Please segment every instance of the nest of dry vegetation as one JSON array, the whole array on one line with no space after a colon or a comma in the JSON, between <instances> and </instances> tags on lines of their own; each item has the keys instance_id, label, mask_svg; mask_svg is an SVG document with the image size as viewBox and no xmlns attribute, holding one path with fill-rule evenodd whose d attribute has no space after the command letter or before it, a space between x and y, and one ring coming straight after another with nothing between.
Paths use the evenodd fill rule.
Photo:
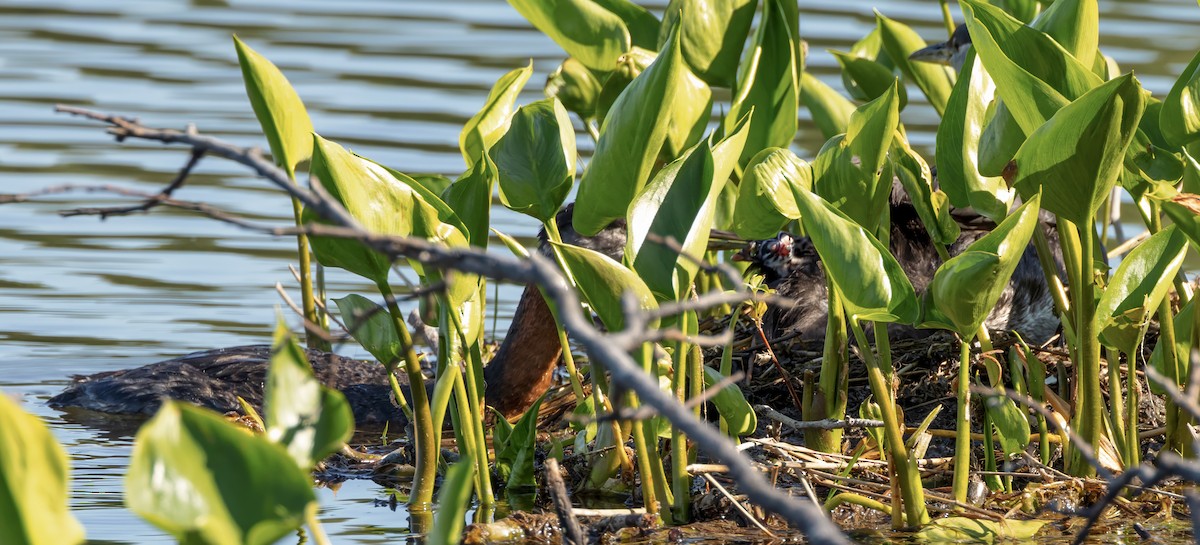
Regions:
<instances>
[{"instance_id":1,"label":"nest of dry vegetation","mask_svg":"<svg viewBox=\"0 0 1200 545\"><path fill-rule=\"evenodd\" d=\"M916 449L931 516L954 514L992 521L1036 518L1047 522L1039 534L1050 538L1074 535L1086 524L1078 514L1105 498L1109 481L1070 477L1061 471L1060 437L1051 433L1051 464L1041 463L1037 432L1025 453L1008 461L996 452L999 476L1011 481L1011 491L989 492L982 482L984 449L980 440L973 441L973 491L968 505L953 502L951 488L959 341L948 336L936 335L925 339L897 341L891 346L898 384L898 401L910 431L937 411ZM820 369L821 345L792 340L777 340L768 351L755 324L743 317L736 325L734 365L745 376L739 384L759 414L758 431L743 439L742 451L768 474L775 486L804 501L821 502L841 491L889 505L894 492L878 448L862 427L845 430L845 452L832 454L806 449L803 433L795 428L801 415L792 395ZM724 542L757 542L798 537L783 523L745 500L720 462L702 457L688 467L693 476L692 524L681 527L658 527L656 517L644 515L636 475L624 475L598 503L609 509L581 508L577 493L571 516L583 523L587 541L682 541L702 537ZM1119 526L1152 538L1156 530L1191 533L1180 521L1189 517L1179 486L1168 483L1159 487L1137 488L1117 498L1098 520L1096 528ZM555 509L546 483L554 479L541 478L537 495L497 522L471 525L465 535L466 543L531 542L559 543L563 538L563 508ZM412 470L404 448L381 443L374 435L375 445L329 459L319 477L331 486L348 478L372 478L387 486L403 486ZM544 401L539 419L543 442L573 436L568 420L574 402L569 387L562 384ZM1148 392L1143 378L1140 412L1144 459L1152 459L1163 444L1163 401ZM851 534L888 531L891 519L886 513L844 502L831 509L832 518ZM587 478L590 465L584 456L576 456L568 446L561 466L546 463L545 451L538 454L537 471L544 478L552 465L573 495ZM1057 389L1056 376L1071 376L1067 354L1053 343L1034 350L1050 374L1047 388ZM864 369L852 347L848 416L858 416L859 405L870 396ZM715 332L727 326L726 320L710 320L701 326ZM976 395L972 415L980 415L983 410ZM973 433L982 433L980 418L973 418ZM719 350L705 355L711 361L719 358ZM997 349L1010 345L998 338ZM1145 346L1153 347L1154 330ZM593 494L583 504L597 503Z\"/></svg>"}]
</instances>

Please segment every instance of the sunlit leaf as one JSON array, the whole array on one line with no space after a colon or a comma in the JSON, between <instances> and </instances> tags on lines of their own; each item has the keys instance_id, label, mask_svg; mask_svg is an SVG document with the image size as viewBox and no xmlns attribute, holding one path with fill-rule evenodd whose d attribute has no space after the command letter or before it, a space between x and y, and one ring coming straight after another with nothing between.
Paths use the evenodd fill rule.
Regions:
<instances>
[{"instance_id":1,"label":"sunlit leaf","mask_svg":"<svg viewBox=\"0 0 1200 545\"><path fill-rule=\"evenodd\" d=\"M846 134L829 140L819 152L813 166L814 185L817 194L864 227L873 230L882 217L891 188L891 176L881 176L887 153L899 122L897 80L893 80L893 87L877 99L859 107L851 117Z\"/></svg>"},{"instance_id":2,"label":"sunlit leaf","mask_svg":"<svg viewBox=\"0 0 1200 545\"><path fill-rule=\"evenodd\" d=\"M812 167L789 150L780 148L766 148L753 157L747 165L738 188L738 195L733 216L733 230L739 236L749 239L762 239L774 236L787 221L800 218L800 214L795 202L794 192L796 187L812 190Z\"/></svg>"},{"instance_id":3,"label":"sunlit leaf","mask_svg":"<svg viewBox=\"0 0 1200 545\"><path fill-rule=\"evenodd\" d=\"M551 242L560 252L566 265L588 304L610 331L620 331L624 329L624 316L622 300L626 293L632 294L643 309L657 308L657 302L652 292L636 273L610 258L596 251L571 245Z\"/></svg>"},{"instance_id":4,"label":"sunlit leaf","mask_svg":"<svg viewBox=\"0 0 1200 545\"><path fill-rule=\"evenodd\" d=\"M459 543L463 532L466 514L471 505L475 467L474 459L462 459L447 468L439 493L437 504L434 514L433 529L424 537L430 545L446 545Z\"/></svg>"},{"instance_id":5,"label":"sunlit leaf","mask_svg":"<svg viewBox=\"0 0 1200 545\"><path fill-rule=\"evenodd\" d=\"M574 58L568 58L548 76L543 91L548 98L557 98L567 110L574 112L586 120L591 119L595 113L597 102L601 89L601 84L590 70Z\"/></svg>"},{"instance_id":6,"label":"sunlit leaf","mask_svg":"<svg viewBox=\"0 0 1200 545\"><path fill-rule=\"evenodd\" d=\"M950 213L949 200L944 192L933 189L933 178L931 170L923 158L910 147L906 141L895 138L893 148L895 155L895 175L900 181L911 202L932 240L939 244L948 245L959 239L960 227Z\"/></svg>"},{"instance_id":7,"label":"sunlit leaf","mask_svg":"<svg viewBox=\"0 0 1200 545\"><path fill-rule=\"evenodd\" d=\"M810 73L800 73L800 100L809 110L813 120L825 138L828 139L845 132L849 124L850 117L856 106L845 97Z\"/></svg>"},{"instance_id":8,"label":"sunlit leaf","mask_svg":"<svg viewBox=\"0 0 1200 545\"><path fill-rule=\"evenodd\" d=\"M1163 102L1163 107L1159 114L1159 121L1163 135L1173 146L1184 146L1200 137L1200 52L1198 52L1176 80Z\"/></svg>"},{"instance_id":9,"label":"sunlit leaf","mask_svg":"<svg viewBox=\"0 0 1200 545\"><path fill-rule=\"evenodd\" d=\"M860 320L911 323L917 319L918 310L915 295L911 284L899 264L886 247L854 221L823 199L806 190L797 190L795 194L803 225L820 257L826 273L841 294L848 313Z\"/></svg>"},{"instance_id":10,"label":"sunlit leaf","mask_svg":"<svg viewBox=\"0 0 1200 545\"><path fill-rule=\"evenodd\" d=\"M830 50L842 68L843 82L847 84L847 91L856 99L865 101L874 100L889 90L895 81L895 76L892 70L888 67L875 60L856 56L852 54ZM903 86L899 89L900 107L901 111L907 104L907 93Z\"/></svg>"},{"instance_id":11,"label":"sunlit leaf","mask_svg":"<svg viewBox=\"0 0 1200 545\"><path fill-rule=\"evenodd\" d=\"M984 406L992 423L996 427L1001 449L1006 455L1012 455L1023 451L1031 439L1031 427L1025 412L1011 398L1000 396L986 400Z\"/></svg>"},{"instance_id":12,"label":"sunlit leaf","mask_svg":"<svg viewBox=\"0 0 1200 545\"><path fill-rule=\"evenodd\" d=\"M1142 242L1125 257L1111 277L1096 307L1095 318L1101 341L1126 353L1133 353L1140 337L1140 329L1145 320L1158 309L1160 303L1172 287L1172 282L1183 263L1187 248L1187 237L1174 226L1170 226Z\"/></svg>"},{"instance_id":13,"label":"sunlit leaf","mask_svg":"<svg viewBox=\"0 0 1200 545\"><path fill-rule=\"evenodd\" d=\"M799 101L799 65L790 27L781 3L787 0L765 0L762 21L738 73L736 89L729 112L725 117L725 130L730 133L743 116L753 111L748 134L739 162L743 166L760 151L769 147L788 148L795 136L798 124L797 112Z\"/></svg>"},{"instance_id":14,"label":"sunlit leaf","mask_svg":"<svg viewBox=\"0 0 1200 545\"><path fill-rule=\"evenodd\" d=\"M757 427L757 415L737 384L730 384L725 386L710 399L720 415L727 423L729 435L738 436L753 433ZM725 377L718 370L705 366L704 371L705 388L710 388Z\"/></svg>"},{"instance_id":15,"label":"sunlit leaf","mask_svg":"<svg viewBox=\"0 0 1200 545\"><path fill-rule=\"evenodd\" d=\"M624 22L629 33L633 46L653 50L659 47L658 39L662 25L656 16L645 8L629 0L594 0L598 4L619 17Z\"/></svg>"},{"instance_id":16,"label":"sunlit leaf","mask_svg":"<svg viewBox=\"0 0 1200 545\"><path fill-rule=\"evenodd\" d=\"M667 7L660 35L660 46L665 42L671 29L682 15L683 21L682 39L684 46L684 58L693 71L702 79L713 86L732 87L733 82L744 45L748 36L758 0L671 0Z\"/></svg>"},{"instance_id":17,"label":"sunlit leaf","mask_svg":"<svg viewBox=\"0 0 1200 545\"><path fill-rule=\"evenodd\" d=\"M310 158L313 144L312 139L313 126L305 107L290 83L275 65L234 36L233 38L242 70L244 83L251 105L267 139L276 163L293 177L296 166Z\"/></svg>"},{"instance_id":18,"label":"sunlit leaf","mask_svg":"<svg viewBox=\"0 0 1200 545\"><path fill-rule=\"evenodd\" d=\"M42 420L24 412L6 393L0 392L0 522L0 543L25 544L31 545L74 544L84 541L84 530L68 510L68 460L62 448Z\"/></svg>"},{"instance_id":19,"label":"sunlit leaf","mask_svg":"<svg viewBox=\"0 0 1200 545\"><path fill-rule=\"evenodd\" d=\"M264 420L267 438L284 446L298 466L307 472L315 464L339 449L349 440L354 428L354 416L346 399L341 392L324 386L316 379L304 352L281 322L275 328L269 372L264 394Z\"/></svg>"},{"instance_id":20,"label":"sunlit leaf","mask_svg":"<svg viewBox=\"0 0 1200 545\"><path fill-rule=\"evenodd\" d=\"M566 110L555 98L535 102L522 107L513 115L509 129L490 149L489 153L497 171L501 202L508 208L531 216L543 222L553 219L573 185L576 159L575 134Z\"/></svg>"},{"instance_id":21,"label":"sunlit leaf","mask_svg":"<svg viewBox=\"0 0 1200 545\"><path fill-rule=\"evenodd\" d=\"M339 299L333 299L350 334L358 343L390 371L394 370L402 355L400 344L391 316L386 309L363 296L355 294L351 294Z\"/></svg>"},{"instance_id":22,"label":"sunlit leaf","mask_svg":"<svg viewBox=\"0 0 1200 545\"><path fill-rule=\"evenodd\" d=\"M590 236L607 226L613 220L625 216L629 204L646 184L671 127L672 99L685 80L686 67L681 59L677 25L674 38L669 40L652 65L640 74L621 94L604 120L593 157L581 178L573 221L574 227L581 234Z\"/></svg>"},{"instance_id":23,"label":"sunlit leaf","mask_svg":"<svg viewBox=\"0 0 1200 545\"><path fill-rule=\"evenodd\" d=\"M1079 225L1088 225L1102 201L1107 198L1123 167L1124 156L1136 129L1144 108L1142 89L1131 73L1105 83L1056 112L1053 117L1031 134L1014 158L1016 172L1012 184L1026 200L1038 192L1042 192L1042 207Z\"/></svg>"},{"instance_id":24,"label":"sunlit leaf","mask_svg":"<svg viewBox=\"0 0 1200 545\"><path fill-rule=\"evenodd\" d=\"M442 199L461 219L470 243L474 247L486 249L488 245L491 206L494 186L498 176L495 165L487 154L482 154L480 160L475 161L472 167L442 192Z\"/></svg>"},{"instance_id":25,"label":"sunlit leaf","mask_svg":"<svg viewBox=\"0 0 1200 545\"><path fill-rule=\"evenodd\" d=\"M168 399L159 411L137 434L125 483L125 503L131 510L184 543L268 545L294 532L303 522L303 513L315 500L309 475L298 467L282 446L240 428L212 412Z\"/></svg>"},{"instance_id":26,"label":"sunlit leaf","mask_svg":"<svg viewBox=\"0 0 1200 545\"><path fill-rule=\"evenodd\" d=\"M632 44L629 30L621 17L602 6L600 2L592 0L508 0L510 4L536 28L554 41L570 55L591 69L603 72L612 69L618 57L628 51Z\"/></svg>"},{"instance_id":27,"label":"sunlit leaf","mask_svg":"<svg viewBox=\"0 0 1200 545\"><path fill-rule=\"evenodd\" d=\"M1007 519L1003 521L995 521L964 517L947 517L949 518L936 519L917 533L916 537L919 541L937 543L958 543L967 542L992 544L998 540L1028 540L1033 538L1041 527L1050 521L1037 519L1025 520Z\"/></svg>"},{"instance_id":28,"label":"sunlit leaf","mask_svg":"<svg viewBox=\"0 0 1200 545\"><path fill-rule=\"evenodd\" d=\"M470 166L497 140L507 131L512 113L515 100L531 75L533 66L531 62L528 66L510 71L500 78L490 91L482 109L465 123L459 137L459 145L466 164Z\"/></svg>"},{"instance_id":29,"label":"sunlit leaf","mask_svg":"<svg viewBox=\"0 0 1200 545\"><path fill-rule=\"evenodd\" d=\"M910 27L900 22L887 18L876 10L876 21L880 34L882 46L893 64L899 69L906 79L916 84L926 96L930 104L940 115L945 111L954 81L952 72L949 67L923 62L916 62L909 60L909 55L926 46L924 40ZM902 110L905 99L902 94Z\"/></svg>"}]
</instances>

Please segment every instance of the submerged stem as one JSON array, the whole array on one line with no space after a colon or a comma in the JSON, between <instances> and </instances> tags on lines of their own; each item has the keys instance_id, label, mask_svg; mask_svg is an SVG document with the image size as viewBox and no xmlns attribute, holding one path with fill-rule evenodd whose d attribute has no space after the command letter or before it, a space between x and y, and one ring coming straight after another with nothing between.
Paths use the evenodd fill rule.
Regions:
<instances>
[{"instance_id":1,"label":"submerged stem","mask_svg":"<svg viewBox=\"0 0 1200 545\"><path fill-rule=\"evenodd\" d=\"M414 435L411 439L415 448L415 469L412 493L409 500L410 511L428 510L432 503L438 452L438 446L435 442L431 410L423 374L402 312L397 304L391 288L384 280L378 283L378 289L384 297L403 353L412 399Z\"/></svg>"}]
</instances>

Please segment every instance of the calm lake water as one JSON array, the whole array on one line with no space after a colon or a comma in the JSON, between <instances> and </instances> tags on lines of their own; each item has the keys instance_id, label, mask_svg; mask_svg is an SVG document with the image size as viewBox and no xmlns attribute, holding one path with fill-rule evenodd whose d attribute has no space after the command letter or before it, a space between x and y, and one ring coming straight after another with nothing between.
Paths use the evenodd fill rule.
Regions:
<instances>
[{"instance_id":1,"label":"calm lake water","mask_svg":"<svg viewBox=\"0 0 1200 545\"><path fill-rule=\"evenodd\" d=\"M21 193L58 184L119 184L151 192L170 180L187 157L184 150L141 142L115 143L93 124L51 112L57 102L141 117L149 125L181 128L194 122L200 130L244 144L266 146L246 99L230 36L235 33L280 66L299 90L321 134L402 171L458 175L463 167L456 140L462 123L478 109L498 76L533 59L536 72L520 102L538 100L542 81L564 56L553 42L532 29L508 4L498 0L384 1L152 0L0 0L0 193ZM122 508L122 479L134 428L74 421L44 404L72 375L130 367L202 349L268 341L279 301L273 290L276 281L293 288L287 265L294 257L294 241L268 238L170 210L100 222L94 218L60 219L57 210L114 201L101 194L77 194L0 209L0 388L47 421L72 458L72 506L94 543L164 543L172 540ZM1101 1L1103 49L1160 98L1200 46L1200 9L1193 0ZM936 1L801 1L801 34L810 44L809 69L839 90L841 86L829 48L845 50L873 26L872 7L915 26L930 40L944 38ZM319 491L325 528L340 543L389 543L408 534L405 515L373 505L389 493L370 481L351 481L336 491ZM290 222L290 203L277 192L236 165L209 158L177 197L211 203L265 221ZM937 119L932 109L914 101L903 114L912 141L928 153ZM498 208L493 225L510 234L530 236L536 228L530 219ZM331 274L330 293L369 292L369 286L346 275ZM795 149L810 158L821 143L817 130L804 128ZM509 286L500 293L500 334L518 292Z\"/></svg>"}]
</instances>

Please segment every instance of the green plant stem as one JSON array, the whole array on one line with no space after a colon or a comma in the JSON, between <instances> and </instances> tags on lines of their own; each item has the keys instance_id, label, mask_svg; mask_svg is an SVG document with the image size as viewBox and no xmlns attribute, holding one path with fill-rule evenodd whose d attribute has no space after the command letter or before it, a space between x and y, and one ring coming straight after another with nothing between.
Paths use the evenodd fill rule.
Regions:
<instances>
[{"instance_id":1,"label":"green plant stem","mask_svg":"<svg viewBox=\"0 0 1200 545\"><path fill-rule=\"evenodd\" d=\"M657 434L646 426L642 420L634 420L633 425L633 432L641 477L645 505L648 513L662 513L666 519L671 519L671 511L660 511L660 505L672 505L673 501L671 493L657 448L658 440ZM658 376L653 371L654 362L652 345L646 344L636 354L645 372L653 376ZM636 394L629 392L630 408L636 409L640 404Z\"/></svg>"},{"instance_id":2,"label":"green plant stem","mask_svg":"<svg viewBox=\"0 0 1200 545\"><path fill-rule=\"evenodd\" d=\"M460 345L464 347L470 355L464 367L465 377L456 372L455 387L458 398L466 400L469 413L460 420L470 428L461 435L470 436L471 442L480 447L471 449L475 456L478 495L481 506L490 506L496 504L491 485L486 438L483 423L483 395L479 388L482 371L482 354L478 344L478 338L471 340L469 345L456 309L450 307L448 299L444 299L442 303Z\"/></svg>"},{"instance_id":3,"label":"green plant stem","mask_svg":"<svg viewBox=\"0 0 1200 545\"><path fill-rule=\"evenodd\" d=\"M893 512L890 506L881 502L860 495L855 493L843 492L830 496L822 506L828 512L844 504L856 505L881 512L889 515Z\"/></svg>"},{"instance_id":4,"label":"green plant stem","mask_svg":"<svg viewBox=\"0 0 1200 545\"><path fill-rule=\"evenodd\" d=\"M848 321L857 341L866 366L871 390L881 410L888 453L895 466L898 477L898 486L901 492L907 526L912 527L924 526L930 520L924 498L924 494L915 460L910 458L903 439L902 424L899 420L894 400L890 391L890 387L878 361L874 356L862 328L857 319L851 318Z\"/></svg>"},{"instance_id":5,"label":"green plant stem","mask_svg":"<svg viewBox=\"0 0 1200 545\"><path fill-rule=\"evenodd\" d=\"M1072 287L1079 345L1075 362L1075 380L1077 393L1073 426L1085 442L1094 447L1098 446L1103 430L1103 401L1100 386L1098 333L1094 319L1095 305L1095 288L1093 275L1095 244L1091 217L1077 228L1080 258ZM1095 476L1095 469L1082 458L1077 450L1073 449L1066 464L1068 472L1075 476L1086 477Z\"/></svg>"},{"instance_id":6,"label":"green plant stem","mask_svg":"<svg viewBox=\"0 0 1200 545\"><path fill-rule=\"evenodd\" d=\"M673 523L682 524L688 521L690 493L690 477L686 469L688 461L686 435L678 427L672 426L671 435L671 452L672 488L674 499L672 506L672 515ZM686 392L688 365L690 350L687 342L675 342L675 359L674 372L672 378L672 390L680 403L686 403ZM685 324L681 324L686 332L686 318L682 318Z\"/></svg>"},{"instance_id":7,"label":"green plant stem","mask_svg":"<svg viewBox=\"0 0 1200 545\"><path fill-rule=\"evenodd\" d=\"M730 376L732 369L733 339L732 339L722 347L722 352L719 367L719 371L722 376ZM719 417L719 424L722 432L728 434L728 425L724 417ZM732 316L740 316L747 303L743 303L738 305L735 312ZM805 388L806 395L810 394L809 388ZM808 407L808 400L806 400L805 407Z\"/></svg>"},{"instance_id":8,"label":"green plant stem","mask_svg":"<svg viewBox=\"0 0 1200 545\"><path fill-rule=\"evenodd\" d=\"M949 37L953 35L955 28L954 20L949 7L947 0L939 0L944 23Z\"/></svg>"},{"instance_id":9,"label":"green plant stem","mask_svg":"<svg viewBox=\"0 0 1200 545\"><path fill-rule=\"evenodd\" d=\"M412 491L409 500L410 511L428 511L432 503L438 453L438 446L435 441L430 405L419 360L413 348L413 343L402 312L397 304L393 293L386 281L378 282L378 289L384 297L397 334L404 357L406 373L409 379L413 416L411 421L414 425L415 469Z\"/></svg>"},{"instance_id":10,"label":"green plant stem","mask_svg":"<svg viewBox=\"0 0 1200 545\"><path fill-rule=\"evenodd\" d=\"M566 331L556 313L556 306L551 301L547 301L547 305L555 316L555 323L562 351L562 357L564 364L567 369L572 390L577 404L583 403L585 397L577 368L570 347ZM575 281L558 248L552 246L552 253L557 263L571 285L576 286ZM543 223L548 238L552 241L558 243L562 242L561 235L557 227L555 218Z\"/></svg>"},{"instance_id":11,"label":"green plant stem","mask_svg":"<svg viewBox=\"0 0 1200 545\"><path fill-rule=\"evenodd\" d=\"M316 311L312 277L312 270L311 255L307 235L298 233L297 237L298 257L298 265L303 313L306 320L313 324L323 324ZM329 352L331 348L328 342L315 332L305 328L306 334L306 345L311 349ZM295 223L297 227L303 227L302 214L302 206L298 199L292 197L292 205Z\"/></svg>"},{"instance_id":12,"label":"green plant stem","mask_svg":"<svg viewBox=\"0 0 1200 545\"><path fill-rule=\"evenodd\" d=\"M1124 461L1129 459L1128 445L1125 440L1127 427L1126 425L1124 397L1120 386L1122 382L1120 378L1120 353L1117 349L1107 348L1105 349L1109 382L1109 401L1110 409L1108 413L1113 436L1118 439L1115 442Z\"/></svg>"},{"instance_id":13,"label":"green plant stem","mask_svg":"<svg viewBox=\"0 0 1200 545\"><path fill-rule=\"evenodd\" d=\"M1172 384L1180 384L1184 375L1182 366L1174 348L1177 338L1173 318L1170 311L1170 303L1165 298L1159 307L1160 327L1160 334L1159 343L1163 348L1162 354L1164 374L1171 379ZM1168 395L1165 401L1166 425L1166 449L1179 453L1183 452L1184 444L1188 439L1188 433L1185 425L1186 419L1181 417L1180 409Z\"/></svg>"},{"instance_id":14,"label":"green plant stem","mask_svg":"<svg viewBox=\"0 0 1200 545\"><path fill-rule=\"evenodd\" d=\"M969 384L970 354L970 345L968 339L963 339L960 344L960 367L958 375L957 393L957 408L954 463L952 488L955 501L961 503L966 503L969 480L970 456L970 395Z\"/></svg>"},{"instance_id":15,"label":"green plant stem","mask_svg":"<svg viewBox=\"0 0 1200 545\"><path fill-rule=\"evenodd\" d=\"M983 437L983 457L984 470L990 472L995 472L997 469L995 457L995 444L994 436L996 432L993 426L991 415L985 408L981 414ZM999 477L994 474L989 474L984 477L985 482L989 490L993 491L997 491L1001 490L1003 486ZM977 383L979 382L977 372L975 378Z\"/></svg>"},{"instance_id":16,"label":"green plant stem","mask_svg":"<svg viewBox=\"0 0 1200 545\"><path fill-rule=\"evenodd\" d=\"M330 545L330 541L325 533L317 515L318 510L318 506L315 502L308 505L305 509L305 521L314 545Z\"/></svg>"},{"instance_id":17,"label":"green plant stem","mask_svg":"<svg viewBox=\"0 0 1200 545\"><path fill-rule=\"evenodd\" d=\"M803 407L805 420L819 420L827 418L838 420L843 419L846 411L849 367L848 358L848 341L846 317L843 310L842 299L831 279L827 278L826 285L828 296L828 319L823 354L823 359L815 393L811 395L812 403ZM843 430L821 430L811 429L804 432L806 446L824 452L836 453L841 451Z\"/></svg>"},{"instance_id":18,"label":"green plant stem","mask_svg":"<svg viewBox=\"0 0 1200 545\"><path fill-rule=\"evenodd\" d=\"M1058 269L1043 226L1039 224L1034 230L1033 239L1037 256L1055 305L1056 312L1060 318L1062 324L1073 324L1073 318L1070 313L1070 307L1066 292L1059 276ZM1068 344L1073 344L1073 338L1067 337Z\"/></svg>"}]
</instances>

